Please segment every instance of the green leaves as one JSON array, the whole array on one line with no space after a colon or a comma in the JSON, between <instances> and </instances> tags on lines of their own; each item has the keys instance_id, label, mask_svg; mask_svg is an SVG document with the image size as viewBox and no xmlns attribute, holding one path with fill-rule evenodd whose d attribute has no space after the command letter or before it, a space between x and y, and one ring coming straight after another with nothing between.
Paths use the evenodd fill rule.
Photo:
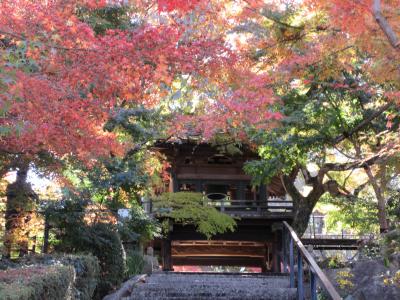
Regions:
<instances>
[{"instance_id":1,"label":"green leaves","mask_svg":"<svg viewBox=\"0 0 400 300\"><path fill-rule=\"evenodd\" d=\"M160 129L160 125L162 121L162 118L156 110L147 109L142 106L132 108L120 108L116 109L112 116L105 125L104 129L108 131L119 131L124 134L130 136L135 143L144 142L154 140L161 134Z\"/></svg>"},{"instance_id":2,"label":"green leaves","mask_svg":"<svg viewBox=\"0 0 400 300\"><path fill-rule=\"evenodd\" d=\"M92 27L96 34L104 34L107 30L114 29L118 29L125 30L132 26L131 17L130 13L131 9L125 5L116 5L114 6L107 6L102 8L94 9L90 9L82 7L78 10L77 14L80 19L84 22L88 24Z\"/></svg>"},{"instance_id":3,"label":"green leaves","mask_svg":"<svg viewBox=\"0 0 400 300\"><path fill-rule=\"evenodd\" d=\"M297 166L304 165L311 161L320 165L335 147L340 147L343 151L351 153L353 151L352 147L346 139L339 145L335 145L335 139L339 136L349 135L361 122L380 108L378 96L373 97L361 87L366 84L360 75L343 73L342 82L334 81L317 83L311 86L307 93L303 93L301 89L293 89L282 96L282 105L278 108L284 117L280 125L269 131L249 131L253 142L259 145L260 161L252 161L246 164L245 171L254 176L256 184L267 181L279 173L287 174ZM381 117L367 124L358 134L369 135L374 141L375 132L384 121ZM352 86L347 86L350 81Z\"/></svg>"},{"instance_id":4,"label":"green leaves","mask_svg":"<svg viewBox=\"0 0 400 300\"><path fill-rule=\"evenodd\" d=\"M227 231L234 231L236 224L235 220L231 217L218 211L213 207L205 206L203 202L203 196L201 193L185 192L180 192L176 193L165 193L161 195L154 200L154 207L156 211L159 211L162 216L168 217L174 219L175 222L181 223L184 225L190 224L194 225L199 233L204 234L209 239L214 235L223 233Z\"/></svg>"}]
</instances>

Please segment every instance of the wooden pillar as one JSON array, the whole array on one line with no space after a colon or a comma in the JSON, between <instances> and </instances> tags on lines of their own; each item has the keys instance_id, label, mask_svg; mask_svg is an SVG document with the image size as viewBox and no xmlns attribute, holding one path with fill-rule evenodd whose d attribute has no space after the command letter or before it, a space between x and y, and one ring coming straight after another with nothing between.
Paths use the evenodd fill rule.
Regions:
<instances>
[{"instance_id":1,"label":"wooden pillar","mask_svg":"<svg viewBox=\"0 0 400 300\"><path fill-rule=\"evenodd\" d=\"M269 247L268 243L265 243L265 250L264 257L262 261L261 272L264 273L268 272L268 268L267 263L269 259L268 257L269 255L268 247Z\"/></svg>"},{"instance_id":2,"label":"wooden pillar","mask_svg":"<svg viewBox=\"0 0 400 300\"><path fill-rule=\"evenodd\" d=\"M166 238L162 240L162 255L163 267L163 271L173 271L172 262L171 246L171 242L170 238Z\"/></svg>"},{"instance_id":3,"label":"wooden pillar","mask_svg":"<svg viewBox=\"0 0 400 300\"><path fill-rule=\"evenodd\" d=\"M35 254L36 250L37 236L35 236L37 235L33 236L32 241L32 248L31 250L32 254Z\"/></svg>"},{"instance_id":4,"label":"wooden pillar","mask_svg":"<svg viewBox=\"0 0 400 300\"><path fill-rule=\"evenodd\" d=\"M258 200L265 201L267 200L267 192L266 185L262 184L261 184L259 188L259 195L260 199Z\"/></svg>"},{"instance_id":5,"label":"wooden pillar","mask_svg":"<svg viewBox=\"0 0 400 300\"><path fill-rule=\"evenodd\" d=\"M168 233L162 240L161 250L162 254L162 259L163 271L173 271L172 256L172 246L171 244L172 240L171 233L173 229L173 225L171 220L167 220L169 224Z\"/></svg>"},{"instance_id":6,"label":"wooden pillar","mask_svg":"<svg viewBox=\"0 0 400 300\"><path fill-rule=\"evenodd\" d=\"M274 232L274 237L272 245L272 272L280 272L279 263L279 246L278 248L279 243L277 235L277 231Z\"/></svg>"},{"instance_id":7,"label":"wooden pillar","mask_svg":"<svg viewBox=\"0 0 400 300\"><path fill-rule=\"evenodd\" d=\"M50 226L47 214L45 214L44 217L45 220L44 225L44 239L43 244L42 253L48 253L49 241L49 234Z\"/></svg>"},{"instance_id":8,"label":"wooden pillar","mask_svg":"<svg viewBox=\"0 0 400 300\"><path fill-rule=\"evenodd\" d=\"M282 251L281 249L282 256L282 271L283 273L287 273L288 270L287 265L287 239L286 232L285 228L283 228L282 233Z\"/></svg>"},{"instance_id":9,"label":"wooden pillar","mask_svg":"<svg viewBox=\"0 0 400 300\"><path fill-rule=\"evenodd\" d=\"M174 174L172 170L169 175L170 175L169 178L168 192L172 193L173 191L174 193L174 180L173 176L174 178L173 174Z\"/></svg>"},{"instance_id":10,"label":"wooden pillar","mask_svg":"<svg viewBox=\"0 0 400 300\"><path fill-rule=\"evenodd\" d=\"M177 177L175 171L173 171L171 175L172 185L172 192L179 192L179 185Z\"/></svg>"},{"instance_id":11,"label":"wooden pillar","mask_svg":"<svg viewBox=\"0 0 400 300\"><path fill-rule=\"evenodd\" d=\"M195 184L196 188L196 192L201 193L203 192L202 187L202 185L201 180L196 180Z\"/></svg>"},{"instance_id":12,"label":"wooden pillar","mask_svg":"<svg viewBox=\"0 0 400 300\"><path fill-rule=\"evenodd\" d=\"M241 181L239 183L238 190L238 194L237 196L239 200L245 200L245 190L246 186L245 182Z\"/></svg>"}]
</instances>

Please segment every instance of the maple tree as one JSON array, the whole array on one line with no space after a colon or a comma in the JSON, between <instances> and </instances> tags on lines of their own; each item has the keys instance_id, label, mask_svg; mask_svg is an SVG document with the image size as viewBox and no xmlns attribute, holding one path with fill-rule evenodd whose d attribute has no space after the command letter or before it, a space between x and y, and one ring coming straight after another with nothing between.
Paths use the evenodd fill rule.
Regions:
<instances>
[{"instance_id":1,"label":"maple tree","mask_svg":"<svg viewBox=\"0 0 400 300\"><path fill-rule=\"evenodd\" d=\"M382 9L380 1L367 2L341 1L237 1L243 5L239 17L240 22L235 31L243 35L246 41L242 50L253 59L253 65L263 72L274 75L271 85L274 89L274 95L282 99L284 103L279 110L283 112L282 127L265 133L264 141L259 141L262 161L254 164L255 169L249 168L257 176L257 170L263 169L264 178L278 171L285 175L287 189L299 207L295 215L299 217L295 223L301 233L307 224L308 216L315 204L325 192L329 192L337 196L341 195L338 182L329 177L329 171L318 157L338 147L350 155L346 165L328 164L337 171L347 171L362 166L370 179L359 188L369 185L374 191L376 197L381 231L389 229L386 219L385 179L380 175L385 168L389 158L394 159L398 152L397 146L399 135L397 121L398 111L392 108L398 101L398 45L396 33L399 27L399 21L394 14L398 6L398 1L385 1ZM342 95L343 90L352 94L353 99L344 108L342 104L335 108L344 124L329 121L331 117L327 110L320 116L328 119L316 126L314 118L320 114L320 108L311 103L315 101L328 109L334 100L324 103L324 96L329 87L334 94ZM314 188L308 196L301 195L293 184L299 167L302 170L307 183ZM298 106L298 110L291 111L295 107L286 100L294 91L304 94L309 99ZM347 113L363 91L364 95L357 101L362 103L360 118L357 122ZM316 160L320 167L318 176L311 176L305 167L308 162ZM379 138L374 139L364 131L372 128ZM355 76L355 81L344 80L343 73ZM368 137L367 142L368 146L364 145L365 133ZM256 133L255 138L262 136L264 133ZM296 119L302 114L304 119ZM367 101L370 96L376 99ZM357 161L363 162L357 167ZM357 77L364 78L360 82ZM315 99L310 95L318 95ZM347 191L348 197L352 193Z\"/></svg>"},{"instance_id":2,"label":"maple tree","mask_svg":"<svg viewBox=\"0 0 400 300\"><path fill-rule=\"evenodd\" d=\"M356 87L366 93L371 93L382 101L398 102L399 62L399 45L397 36L400 26L397 16L399 0L358 2L344 0L326 1L263 1L259 0L227 1L176 0L142 1L96 1L92 0L50 1L6 0L0 2L0 50L2 57L0 61L0 111L2 115L0 122L0 176L11 169L18 169L21 161L27 164L31 162L48 170L58 170L61 165L55 162L71 162L72 157L90 168L111 154L113 160L119 160L119 171L132 167L125 159L129 152L147 141L126 138L127 130L118 125L109 130L103 130L108 121L118 119L121 111L143 107L147 109L156 108L164 115L162 132L168 135L181 135L195 131L201 132L204 139L209 140L222 133L227 133L235 139L263 147L266 141L255 143L254 132L267 132L285 125L284 96L296 89L311 90L317 94L328 85L334 89L347 89L354 88L342 82L343 72L353 73L355 64L367 79ZM399 139L397 127L393 125L397 113L387 114L388 109L380 110L378 106L372 106L380 112L379 117L386 117L390 135L379 147L371 148L358 159L369 159L384 151L388 156L397 153L395 146ZM347 142L359 131L352 131L339 142ZM370 121L367 115L360 123Z\"/></svg>"},{"instance_id":3,"label":"maple tree","mask_svg":"<svg viewBox=\"0 0 400 300\"><path fill-rule=\"evenodd\" d=\"M400 22L396 16L398 1L374 1L370 3L347 1L249 1L236 1L234 10L225 3L216 14L207 14L215 23L220 33L229 43L239 58L236 64L224 69L203 91L202 97L198 104L191 104L189 112L178 118L177 131L193 132L193 128L203 133L205 140L222 133L227 133L237 139L260 146L260 154L268 156L265 165L282 157L287 162L302 142L302 137L293 138L289 144L295 148L282 153L279 135L275 144L268 133L283 126L283 131L290 132L303 129L303 124L292 122L291 116L285 115L287 102L283 99L295 90L311 93L316 95L325 93L328 86L333 94L347 91L352 95L357 91L373 98L359 112L360 118L344 127L336 123L329 123L328 135L332 140L324 136L324 144L319 141L316 150L323 146L327 148L350 147L354 152L345 171L356 168L357 161L367 161L363 167L369 179L367 183L373 189L378 202L378 214L382 232L387 230L384 179L380 179L380 170L384 168L389 158L394 159L398 152L399 133L397 123L398 112L394 107L398 102L399 91L398 50L397 34ZM329 192L339 195L338 183L331 179L333 186L327 186L329 172L322 169L313 197L307 200L298 197L298 230L302 231L315 204L324 193ZM289 185L293 185L297 169L296 163L306 163L307 159L303 155L317 155L307 147L301 155L300 161L292 161L281 170L284 174L293 173ZM368 140L367 147L357 139L372 127L380 138ZM343 73L360 77L360 71L364 80L353 83L343 79ZM262 173L265 179L272 176L275 165L267 165ZM316 112L306 110L305 120ZM248 169L257 177L259 169ZM197 89L191 98L199 98ZM346 114L348 107L339 113ZM266 133L263 141L258 138Z\"/></svg>"},{"instance_id":4,"label":"maple tree","mask_svg":"<svg viewBox=\"0 0 400 300\"><path fill-rule=\"evenodd\" d=\"M89 25L81 21L75 13L76 9L82 6L88 9L102 8L105 4L100 1L69 1L65 3L58 2L24 1L2 1L1 6L0 32L3 44L2 52L5 56L2 63L4 91L1 102L10 106L6 116L2 121L2 125L7 125L14 129L12 133L2 138L2 150L14 153L23 153L28 155L43 150L49 151L60 157L73 153L85 160L107 154L111 151L121 154L121 145L116 142L115 135L103 131L102 127L107 120L115 106L126 106L139 104L151 107L157 104L161 98L163 84L168 84L176 74L198 72L224 60L222 56L225 50L223 45L206 37L202 40L185 41L181 40L182 28L175 24L144 24L125 30L111 29L97 36ZM15 130L18 123L21 127L18 134Z\"/></svg>"},{"instance_id":5,"label":"maple tree","mask_svg":"<svg viewBox=\"0 0 400 300\"><path fill-rule=\"evenodd\" d=\"M71 163L74 159L88 167L92 167L103 157L112 156L122 158L134 146L134 141L124 140L123 134L108 131L103 128L109 119L117 115L119 109L140 106L150 108L158 105L171 81L179 74L205 74L230 58L222 41L208 36L196 39L184 38L184 26L171 21L161 22L140 18L140 14L147 4L138 3L137 7L126 7L123 1L30 1L21 0L17 1L1 1L0 6L0 49L1 53L0 68L1 110L3 117L0 121L0 125L3 130L0 139L1 159L1 176L13 169L26 170L32 162L38 167L59 173L63 163ZM23 212L31 206L20 204L17 212L13 211L14 219L23 218ZM91 23L93 18L102 19L107 26L100 27L98 22ZM26 177L17 177L17 183L25 184ZM139 14L138 24L131 21L135 13ZM108 15L109 8L116 14ZM153 12L159 13L156 7Z\"/></svg>"}]
</instances>

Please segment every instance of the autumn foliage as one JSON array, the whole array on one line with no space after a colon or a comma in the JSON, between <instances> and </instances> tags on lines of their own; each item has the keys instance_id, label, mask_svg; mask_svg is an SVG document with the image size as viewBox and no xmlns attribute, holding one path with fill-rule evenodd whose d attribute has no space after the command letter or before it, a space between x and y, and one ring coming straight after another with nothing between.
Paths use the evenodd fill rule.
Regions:
<instances>
[{"instance_id":1,"label":"autumn foliage","mask_svg":"<svg viewBox=\"0 0 400 300\"><path fill-rule=\"evenodd\" d=\"M104 125L116 108L137 105L148 107L159 107L170 93L179 78L188 78L191 96L200 99L189 114L178 113L166 124L169 135L195 129L208 138L219 132L228 132L244 140L243 126L269 129L277 124L281 116L273 107L278 101L278 95L294 83L313 84L315 73L319 74L319 80L335 77L344 70L350 69L350 63L363 57L362 68L377 82L392 83L389 99L397 100L398 66L399 50L392 46L374 17L373 3L348 1L261 1L257 0L235 1L166 0L152 1L91 1L87 0L51 1L3 0L0 4L0 49L2 56L0 63L1 112L4 116L0 122L0 126L9 133L1 136L0 147L4 152L27 155L31 160L39 152L46 151L60 158L72 155L88 163L110 153L121 156L130 145L119 141L117 135L103 130ZM110 29L101 34L95 32L78 12L125 6L132 8L128 14L132 24L128 29ZM398 1L385 1L381 10L395 33L400 27L398 20L392 17L392 9L398 7ZM175 103L172 107L184 106L190 99L181 97L179 105Z\"/></svg>"},{"instance_id":2,"label":"autumn foliage","mask_svg":"<svg viewBox=\"0 0 400 300\"><path fill-rule=\"evenodd\" d=\"M12 128L12 133L1 138L1 146L3 150L12 153L21 153L32 156L40 151L48 151L60 157L72 154L87 162L94 158L111 153L120 154L124 153L124 145L117 142L115 134L104 132L102 128L115 107L134 104L155 107L162 99L162 87L168 85L176 74L201 74L230 58L223 55L226 50L221 41L217 39L212 40L206 36L202 39L190 40L182 40L183 27L173 23L163 24L147 24L128 30L109 30L103 35L96 35L92 28L80 20L75 13L78 8L85 6L90 10L106 4L94 1L69 1L65 2L53 1L1 1L0 8L2 12L0 19L1 49L4 58L1 62L2 94L2 107L7 108L6 117L1 120L1 125Z\"/></svg>"}]
</instances>

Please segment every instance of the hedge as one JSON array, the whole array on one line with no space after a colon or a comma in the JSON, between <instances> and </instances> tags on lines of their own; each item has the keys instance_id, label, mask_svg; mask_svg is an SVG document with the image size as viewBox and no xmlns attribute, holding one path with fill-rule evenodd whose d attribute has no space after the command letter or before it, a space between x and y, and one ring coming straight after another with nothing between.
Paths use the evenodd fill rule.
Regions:
<instances>
[{"instance_id":1,"label":"hedge","mask_svg":"<svg viewBox=\"0 0 400 300\"><path fill-rule=\"evenodd\" d=\"M70 299L79 300L91 300L95 291L99 278L99 263L97 258L91 255L39 255L37 256L29 256L24 258L19 261L20 268L15 268L0 272L0 299L21 300L33 300L37 299L56 300ZM51 291L49 295L42 295L37 298L33 295L32 284L28 284L33 280L35 287L39 292L42 290ZM49 278L43 278L43 273L49 272ZM64 287L66 283L68 287L66 291ZM53 273L58 272L58 277ZM72 272L72 276L69 276L70 272Z\"/></svg>"},{"instance_id":2,"label":"hedge","mask_svg":"<svg viewBox=\"0 0 400 300\"><path fill-rule=\"evenodd\" d=\"M90 255L70 255L66 256L61 260L62 264L66 265L70 265L74 267L75 271L76 278L74 286L74 299L85 300L91 300L93 296L95 290L99 282L100 274L100 268L98 259L94 256L89 254Z\"/></svg>"},{"instance_id":3,"label":"hedge","mask_svg":"<svg viewBox=\"0 0 400 300\"><path fill-rule=\"evenodd\" d=\"M75 276L74 268L70 266L57 265L59 266L31 266L20 268L0 271L0 299L5 300L54 300L71 299L73 291L72 288Z\"/></svg>"},{"instance_id":4,"label":"hedge","mask_svg":"<svg viewBox=\"0 0 400 300\"><path fill-rule=\"evenodd\" d=\"M100 278L93 299L101 299L110 292L118 287L123 282L125 271L125 256L123 246L116 228L112 224L96 223L89 227L89 239L82 241L81 250L85 251L89 251L99 259L100 267Z\"/></svg>"}]
</instances>

